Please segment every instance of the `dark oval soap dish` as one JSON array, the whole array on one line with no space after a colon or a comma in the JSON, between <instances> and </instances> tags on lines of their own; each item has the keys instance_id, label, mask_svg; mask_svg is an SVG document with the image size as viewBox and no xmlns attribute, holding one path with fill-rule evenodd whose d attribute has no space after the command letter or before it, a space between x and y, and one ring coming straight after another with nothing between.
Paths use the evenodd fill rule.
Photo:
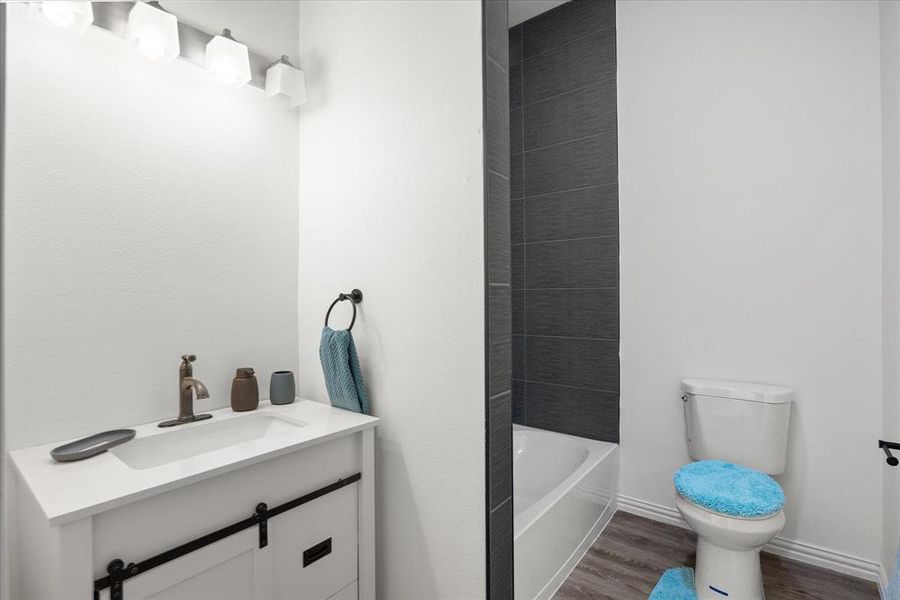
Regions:
<instances>
[{"instance_id":1,"label":"dark oval soap dish","mask_svg":"<svg viewBox=\"0 0 900 600\"><path fill-rule=\"evenodd\" d=\"M135 429L120 429L100 433L54 448L50 453L53 459L62 462L76 461L90 457L103 452L110 448L131 440L135 435Z\"/></svg>"}]
</instances>

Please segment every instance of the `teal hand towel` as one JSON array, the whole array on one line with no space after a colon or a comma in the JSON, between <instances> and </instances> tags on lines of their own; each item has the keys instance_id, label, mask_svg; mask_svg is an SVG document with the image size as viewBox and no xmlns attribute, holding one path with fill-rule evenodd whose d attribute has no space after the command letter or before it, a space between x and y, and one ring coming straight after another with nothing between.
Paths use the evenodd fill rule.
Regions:
<instances>
[{"instance_id":1,"label":"teal hand towel","mask_svg":"<svg viewBox=\"0 0 900 600\"><path fill-rule=\"evenodd\" d=\"M322 330L320 345L320 357L327 389L329 397L333 406L365 414L370 414L369 403L352 334L349 330L334 330L326 326Z\"/></svg>"}]
</instances>

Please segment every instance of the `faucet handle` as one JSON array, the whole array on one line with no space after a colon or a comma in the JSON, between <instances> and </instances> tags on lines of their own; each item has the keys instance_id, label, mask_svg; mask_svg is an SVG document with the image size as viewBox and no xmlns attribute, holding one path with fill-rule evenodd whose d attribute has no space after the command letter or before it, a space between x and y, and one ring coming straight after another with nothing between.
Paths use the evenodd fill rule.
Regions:
<instances>
[{"instance_id":1,"label":"faucet handle","mask_svg":"<svg viewBox=\"0 0 900 600\"><path fill-rule=\"evenodd\" d=\"M196 355L190 354L186 355L182 355L181 357L182 361L191 363L195 361L196 359Z\"/></svg>"}]
</instances>

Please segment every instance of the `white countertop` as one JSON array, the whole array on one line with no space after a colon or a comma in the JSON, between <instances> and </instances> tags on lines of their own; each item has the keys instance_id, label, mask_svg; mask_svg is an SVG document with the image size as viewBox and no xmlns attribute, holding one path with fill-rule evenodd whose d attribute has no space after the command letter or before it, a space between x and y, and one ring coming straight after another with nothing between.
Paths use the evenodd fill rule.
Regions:
<instances>
[{"instance_id":1,"label":"white countertop","mask_svg":"<svg viewBox=\"0 0 900 600\"><path fill-rule=\"evenodd\" d=\"M260 438L147 469L132 469L113 454L114 449L80 461L61 463L51 459L50 451L65 441L13 451L10 455L16 470L39 504L51 525L60 525L276 457L376 426L378 418L339 409L314 401L300 400L288 405L273 405L261 400L258 410L238 413L228 408L211 411L214 419L168 428L159 428L156 422L132 427L136 432L136 437L118 448L152 436L202 427L206 424L255 415L272 415L304 425L289 433Z\"/></svg>"}]
</instances>

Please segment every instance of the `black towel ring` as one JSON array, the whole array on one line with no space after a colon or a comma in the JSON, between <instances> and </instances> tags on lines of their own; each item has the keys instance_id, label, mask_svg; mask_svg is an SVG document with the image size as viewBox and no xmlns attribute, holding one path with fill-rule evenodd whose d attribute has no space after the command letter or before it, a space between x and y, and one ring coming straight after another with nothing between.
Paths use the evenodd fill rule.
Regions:
<instances>
[{"instance_id":1,"label":"black towel ring","mask_svg":"<svg viewBox=\"0 0 900 600\"><path fill-rule=\"evenodd\" d=\"M354 289L348 294L344 293L340 293L336 299L331 304L326 314L325 325L327 328L330 315L333 309L338 302L346 300L350 300L353 308L353 316L347 331L351 330L355 322L357 314L356 304L362 301L362 292L358 289Z\"/></svg>"}]
</instances>

